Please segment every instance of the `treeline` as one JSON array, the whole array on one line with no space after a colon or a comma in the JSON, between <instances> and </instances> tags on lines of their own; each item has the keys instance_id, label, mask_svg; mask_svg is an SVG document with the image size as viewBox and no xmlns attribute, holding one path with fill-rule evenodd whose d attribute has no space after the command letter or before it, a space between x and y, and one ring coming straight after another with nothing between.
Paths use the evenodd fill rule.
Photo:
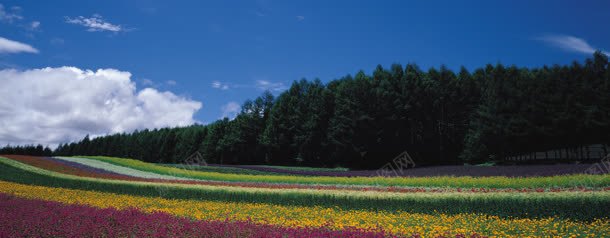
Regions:
<instances>
[{"instance_id":1,"label":"treeline","mask_svg":"<svg viewBox=\"0 0 610 238\"><path fill-rule=\"evenodd\" d=\"M361 168L377 168L392 160L403 151L408 151L418 165L477 163L493 160L497 161L512 155L592 144L608 144L610 132L610 74L607 55L596 52L590 60L565 66L554 65L531 69L499 64L486 66L470 72L463 67L456 73L442 66L424 71L413 64L403 66L396 64L387 69L378 66L370 76L362 72L324 84L320 81L296 80L289 89L275 98L268 92L257 98L245 102L240 113L232 120L226 118L207 125L138 131L93 138L87 137L78 142L60 145L54 152L59 155L102 155L128 157L151 162L179 163L198 150L208 163L296 165Z\"/></svg>"},{"instance_id":2,"label":"treeline","mask_svg":"<svg viewBox=\"0 0 610 238\"><path fill-rule=\"evenodd\" d=\"M34 145L16 146L6 145L5 147L1 148L0 149L0 155L7 154L19 154L24 155L45 156L52 156L53 154L53 150L51 150L48 146L44 146L39 144L40 145Z\"/></svg>"}]
</instances>

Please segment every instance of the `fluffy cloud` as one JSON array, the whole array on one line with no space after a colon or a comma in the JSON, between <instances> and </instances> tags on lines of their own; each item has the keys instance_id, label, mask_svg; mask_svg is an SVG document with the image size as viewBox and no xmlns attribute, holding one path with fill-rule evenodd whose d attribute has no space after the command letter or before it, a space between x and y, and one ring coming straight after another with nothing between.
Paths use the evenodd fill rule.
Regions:
<instances>
[{"instance_id":1,"label":"fluffy cloud","mask_svg":"<svg viewBox=\"0 0 610 238\"><path fill-rule=\"evenodd\" d=\"M537 40L540 40L550 45L567 51L588 54L592 54L597 50L588 43L588 42L583 39L577 37L566 35L547 35L542 37L538 37ZM610 55L610 52L602 52L607 55Z\"/></svg>"},{"instance_id":2,"label":"fluffy cloud","mask_svg":"<svg viewBox=\"0 0 610 238\"><path fill-rule=\"evenodd\" d=\"M11 53L20 53L24 52L29 53L38 53L38 50L31 46L27 44L11 40L1 37L0 38L0 54Z\"/></svg>"},{"instance_id":3,"label":"fluffy cloud","mask_svg":"<svg viewBox=\"0 0 610 238\"><path fill-rule=\"evenodd\" d=\"M96 14L88 18L81 16L74 18L65 17L66 23L74 24L83 26L87 27L87 31L93 32L100 31L107 31L116 32L127 31L124 27L120 25L116 25L106 21L101 15Z\"/></svg>"},{"instance_id":4,"label":"fluffy cloud","mask_svg":"<svg viewBox=\"0 0 610 238\"><path fill-rule=\"evenodd\" d=\"M12 69L0 70L0 111L0 145L9 143L16 144L40 143L54 146L60 143L81 139L84 135L89 134L93 136L111 133L128 132L136 129L175 126L186 126L194 123L193 114L201 108L201 103L178 96L170 92L161 92L151 88L137 90L130 73L113 69L100 69L96 71L84 70L73 67L61 67L20 71Z\"/></svg>"},{"instance_id":5,"label":"fluffy cloud","mask_svg":"<svg viewBox=\"0 0 610 238\"><path fill-rule=\"evenodd\" d=\"M232 119L235 118L241 107L240 106L237 102L230 102L221 107L222 113L222 118L226 118L225 117Z\"/></svg>"}]
</instances>

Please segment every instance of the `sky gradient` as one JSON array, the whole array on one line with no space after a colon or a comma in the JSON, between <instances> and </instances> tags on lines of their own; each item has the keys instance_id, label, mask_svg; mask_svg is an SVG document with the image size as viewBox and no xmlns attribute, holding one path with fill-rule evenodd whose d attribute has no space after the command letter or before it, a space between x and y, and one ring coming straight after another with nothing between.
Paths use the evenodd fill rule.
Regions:
<instances>
[{"instance_id":1,"label":"sky gradient","mask_svg":"<svg viewBox=\"0 0 610 238\"><path fill-rule=\"evenodd\" d=\"M456 70L462 65L470 69L492 63L532 67L548 64L566 64L589 57L595 49L610 51L610 35L605 22L610 22L610 1L511 1L266 1L60 1L0 1L0 69L22 71L51 67L71 66L81 70L114 69L131 74L129 79L136 84L135 99L141 90L150 87L162 94L167 91L180 99L181 105L191 105L187 111L193 113L192 120L184 119L174 125L195 122L210 123L224 116L232 116L244 100L254 98L267 89L277 94L288 87L293 80L319 78L324 82L363 70L370 73L378 64L388 67L393 63L415 63L424 69L444 65ZM12 142L10 138L3 137L0 130L0 143ZM73 138L60 136L55 141ZM191 103L201 103L199 110ZM87 127L82 127L79 133L85 133ZM164 126L150 123L143 126Z\"/></svg>"}]
</instances>

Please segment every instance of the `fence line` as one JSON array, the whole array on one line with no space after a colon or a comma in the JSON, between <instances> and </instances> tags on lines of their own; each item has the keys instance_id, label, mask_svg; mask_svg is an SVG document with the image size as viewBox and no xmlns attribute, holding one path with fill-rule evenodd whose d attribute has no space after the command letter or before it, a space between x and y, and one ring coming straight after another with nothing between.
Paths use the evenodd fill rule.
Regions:
<instances>
[{"instance_id":1,"label":"fence line","mask_svg":"<svg viewBox=\"0 0 610 238\"><path fill-rule=\"evenodd\" d=\"M592 144L594 145L589 145L570 148L564 148L558 149L539 152L523 153L506 157L505 160L512 161L519 161L542 160L601 160L609 153L608 149L608 145L602 144Z\"/></svg>"}]
</instances>

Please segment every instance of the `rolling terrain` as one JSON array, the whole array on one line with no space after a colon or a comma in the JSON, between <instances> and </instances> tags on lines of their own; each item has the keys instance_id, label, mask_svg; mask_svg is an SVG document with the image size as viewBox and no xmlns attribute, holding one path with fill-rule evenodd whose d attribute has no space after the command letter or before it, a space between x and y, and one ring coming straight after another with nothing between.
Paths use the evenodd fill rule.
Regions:
<instances>
[{"instance_id":1,"label":"rolling terrain","mask_svg":"<svg viewBox=\"0 0 610 238\"><path fill-rule=\"evenodd\" d=\"M3 230L0 235L23 234L39 237L41 231L28 229L35 223L39 227L51 227L48 234L70 234L74 236L94 233L111 236L139 236L146 233L151 236L252 237L491 237L524 236L599 237L610 233L610 176L584 174L576 172L550 176L502 176L487 174L483 177L451 174L405 177L324 176L318 174L299 175L289 172L346 173L354 171L285 167L231 167L153 164L134 160L109 157L45 157L5 155L0 157L0 216L6 217L19 215L19 219L1 219ZM54 218L50 220L39 219L41 215ZM85 220L78 223L71 221L76 219Z\"/></svg>"}]
</instances>

